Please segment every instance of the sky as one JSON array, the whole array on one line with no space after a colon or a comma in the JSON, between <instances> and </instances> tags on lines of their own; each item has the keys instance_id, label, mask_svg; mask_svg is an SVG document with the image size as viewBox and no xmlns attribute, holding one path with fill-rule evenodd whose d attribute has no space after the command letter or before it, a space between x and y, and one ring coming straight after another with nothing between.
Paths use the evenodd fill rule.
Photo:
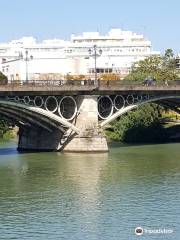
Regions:
<instances>
[{"instance_id":1,"label":"sky","mask_svg":"<svg viewBox=\"0 0 180 240\"><path fill-rule=\"evenodd\" d=\"M172 48L175 54L180 53L180 0L104 0L12 0L8 1L4 0L0 0L1 13L0 14L0 27L1 31L0 38L0 42L7 42L14 39L18 39L24 36L33 36L39 41L46 39L59 38L67 40L70 39L71 33L80 34L84 31L98 31L103 34L107 33L112 28L121 28L125 30L133 31L144 35L149 40L152 42L153 50L161 51L162 54L167 48Z\"/></svg>"}]
</instances>

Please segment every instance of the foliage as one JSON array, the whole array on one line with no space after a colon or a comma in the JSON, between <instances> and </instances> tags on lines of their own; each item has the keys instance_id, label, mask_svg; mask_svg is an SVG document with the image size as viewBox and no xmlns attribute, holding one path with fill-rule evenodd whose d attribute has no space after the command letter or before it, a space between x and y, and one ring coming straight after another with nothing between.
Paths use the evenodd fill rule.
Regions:
<instances>
[{"instance_id":1,"label":"foliage","mask_svg":"<svg viewBox=\"0 0 180 240\"><path fill-rule=\"evenodd\" d=\"M174 55L173 50L171 49L166 49L164 56L164 58L168 60L173 59Z\"/></svg>"},{"instance_id":2,"label":"foliage","mask_svg":"<svg viewBox=\"0 0 180 240\"><path fill-rule=\"evenodd\" d=\"M5 120L1 119L0 120L0 139L8 140L15 137L17 134L17 133L16 129L15 129L13 124Z\"/></svg>"},{"instance_id":3,"label":"foliage","mask_svg":"<svg viewBox=\"0 0 180 240\"><path fill-rule=\"evenodd\" d=\"M8 122L4 120L0 120L0 138L4 138L3 137L9 130L9 126Z\"/></svg>"},{"instance_id":4,"label":"foliage","mask_svg":"<svg viewBox=\"0 0 180 240\"><path fill-rule=\"evenodd\" d=\"M130 80L141 81L148 76L152 76L151 77L156 79L157 80L174 80L179 78L176 69L176 64L173 52L171 49L167 49L164 56L151 56L134 64L132 67L132 70L130 74L125 77L125 80Z\"/></svg>"},{"instance_id":5,"label":"foliage","mask_svg":"<svg viewBox=\"0 0 180 240\"><path fill-rule=\"evenodd\" d=\"M130 112L123 116L119 119L112 123L112 128L107 131L107 135L110 139L118 141L129 142L149 142L158 141L160 142L167 138L165 133L162 127L159 123L159 119L161 116L161 109L155 104L146 104L146 105L139 107L139 109Z\"/></svg>"},{"instance_id":6,"label":"foliage","mask_svg":"<svg viewBox=\"0 0 180 240\"><path fill-rule=\"evenodd\" d=\"M9 130L10 125L9 124L7 121L3 120L0 119L0 138L6 137L5 138L11 137L10 136L11 134ZM7 84L8 79L7 78L1 71L0 73L0 84Z\"/></svg>"},{"instance_id":7,"label":"foliage","mask_svg":"<svg viewBox=\"0 0 180 240\"><path fill-rule=\"evenodd\" d=\"M8 79L7 78L1 71L0 73L0 84L6 84Z\"/></svg>"},{"instance_id":8,"label":"foliage","mask_svg":"<svg viewBox=\"0 0 180 240\"><path fill-rule=\"evenodd\" d=\"M3 138L4 140L8 140L14 138L15 136L15 132L14 134L13 130L8 130L8 131L4 133Z\"/></svg>"},{"instance_id":9,"label":"foliage","mask_svg":"<svg viewBox=\"0 0 180 240\"><path fill-rule=\"evenodd\" d=\"M167 49L165 52L164 56L162 57L163 59L163 67L170 70L176 70L176 58L174 56L173 50L171 49Z\"/></svg>"}]
</instances>

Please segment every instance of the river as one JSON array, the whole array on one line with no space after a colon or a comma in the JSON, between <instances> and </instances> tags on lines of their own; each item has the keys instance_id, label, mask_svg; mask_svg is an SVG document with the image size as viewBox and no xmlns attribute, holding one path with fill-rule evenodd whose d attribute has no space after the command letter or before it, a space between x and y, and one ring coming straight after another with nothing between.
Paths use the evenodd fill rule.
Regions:
<instances>
[{"instance_id":1,"label":"river","mask_svg":"<svg viewBox=\"0 0 180 240\"><path fill-rule=\"evenodd\" d=\"M47 153L26 153L18 154L16 151L16 141L0 142L0 239L24 239L43 240L47 239L88 240L101 240L164 239L180 239L180 147L179 143L170 144L150 145L130 146L117 144L110 146L110 153L100 154L79 154ZM135 235L135 228L140 226L144 229L144 234L140 237ZM162 229L157 231L170 231L167 233L159 233L151 232L160 229Z\"/></svg>"}]
</instances>

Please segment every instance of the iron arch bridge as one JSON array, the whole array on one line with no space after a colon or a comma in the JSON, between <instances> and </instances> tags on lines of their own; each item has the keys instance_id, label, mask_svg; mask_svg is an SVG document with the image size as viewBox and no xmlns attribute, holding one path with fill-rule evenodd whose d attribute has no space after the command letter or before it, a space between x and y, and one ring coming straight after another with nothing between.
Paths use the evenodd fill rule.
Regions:
<instances>
[{"instance_id":1,"label":"iron arch bridge","mask_svg":"<svg viewBox=\"0 0 180 240\"><path fill-rule=\"evenodd\" d=\"M143 104L154 102L161 104L180 113L180 84L175 83L169 86L163 85L154 86L130 85L124 85L121 83L116 83L108 85L100 84L98 88L90 82L89 84L74 84L52 85L42 85L42 80L40 84L36 82L19 85L8 84L7 86L0 86L0 117L11 122L19 127L19 139L18 150L51 151L57 151L61 150L65 151L82 152L104 152L108 151L107 143L102 130L111 122L120 116L132 110L137 108Z\"/></svg>"},{"instance_id":2,"label":"iron arch bridge","mask_svg":"<svg viewBox=\"0 0 180 240\"><path fill-rule=\"evenodd\" d=\"M77 97L71 96L20 96L15 96L13 97L0 98L0 114L7 118L13 119L19 125L31 125L43 128L50 131L50 128L55 128L60 129L63 133L68 127L78 133L78 129L73 123L79 112ZM129 111L138 107L143 104L152 102L156 102L160 104L165 105L174 110L179 112L178 106L179 102L179 96L168 96L164 95L160 96L146 95L135 95L131 94L129 95L105 95L99 96L97 100L98 112L98 118L101 126L103 126Z\"/></svg>"}]
</instances>

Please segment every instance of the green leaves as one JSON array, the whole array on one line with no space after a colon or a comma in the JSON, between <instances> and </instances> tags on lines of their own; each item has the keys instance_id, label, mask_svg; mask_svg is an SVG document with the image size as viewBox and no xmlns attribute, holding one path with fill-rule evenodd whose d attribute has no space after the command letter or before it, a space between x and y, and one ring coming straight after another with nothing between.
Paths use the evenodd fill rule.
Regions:
<instances>
[{"instance_id":1,"label":"green leaves","mask_svg":"<svg viewBox=\"0 0 180 240\"><path fill-rule=\"evenodd\" d=\"M152 56L145 59L136 63L132 66L132 70L130 74L126 76L125 80L129 80L142 81L148 76L150 76L158 81L163 80L174 80L179 78L177 74L176 68L176 64L174 56L172 49L167 49L164 56Z\"/></svg>"},{"instance_id":2,"label":"green leaves","mask_svg":"<svg viewBox=\"0 0 180 240\"><path fill-rule=\"evenodd\" d=\"M8 132L9 128L10 125L5 121L4 120L0 120L0 138L2 138L5 133Z\"/></svg>"},{"instance_id":3,"label":"green leaves","mask_svg":"<svg viewBox=\"0 0 180 240\"><path fill-rule=\"evenodd\" d=\"M1 71L0 73L0 81L8 80L7 79L7 78Z\"/></svg>"},{"instance_id":4,"label":"green leaves","mask_svg":"<svg viewBox=\"0 0 180 240\"><path fill-rule=\"evenodd\" d=\"M107 131L107 136L111 139L116 141L131 142L143 142L164 141L162 140L166 138L162 127L160 126L159 121L159 117L161 117L160 108L155 104L147 104L145 105L140 107L136 110L128 113L124 116L120 117L119 119L112 123L112 129Z\"/></svg>"}]
</instances>

